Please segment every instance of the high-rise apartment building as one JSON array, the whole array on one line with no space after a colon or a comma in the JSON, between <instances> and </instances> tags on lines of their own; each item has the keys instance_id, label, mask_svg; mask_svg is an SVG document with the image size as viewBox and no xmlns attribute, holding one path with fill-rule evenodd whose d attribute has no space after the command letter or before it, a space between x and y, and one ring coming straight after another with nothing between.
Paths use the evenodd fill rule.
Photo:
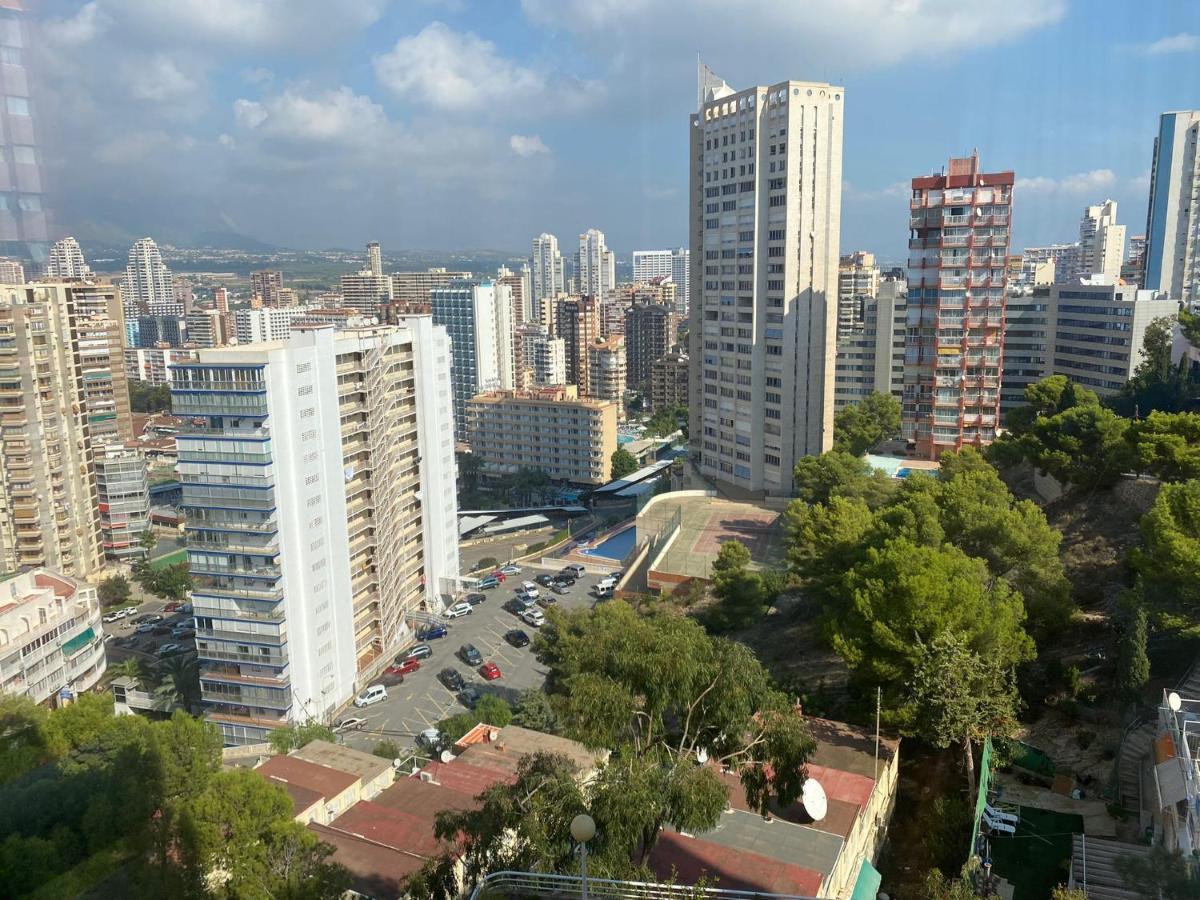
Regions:
<instances>
[{"instance_id":1,"label":"high-rise apartment building","mask_svg":"<svg viewBox=\"0 0 1200 900\"><path fill-rule=\"evenodd\" d=\"M183 346L187 341L187 323L185 318L181 316L159 315L139 315L136 319L137 326L136 331L137 336L136 345L140 347L154 347L162 344L173 347Z\"/></svg>"},{"instance_id":2,"label":"high-rise apartment building","mask_svg":"<svg viewBox=\"0 0 1200 900\"><path fill-rule=\"evenodd\" d=\"M411 637L419 610L440 611L458 578L455 473L449 393L449 350L446 335L425 316L406 319L401 325L337 332L328 327L296 332L287 342L199 351L199 359L176 370L172 393L173 411L189 421L177 438L179 476L183 486L202 698L208 719L220 726L226 744L257 743L286 722L324 720L366 684Z\"/></svg>"},{"instance_id":3,"label":"high-rise apartment building","mask_svg":"<svg viewBox=\"0 0 1200 900\"><path fill-rule=\"evenodd\" d=\"M194 360L196 353L194 349L160 348L137 348L124 350L124 365L127 378L157 385L169 384L172 380L173 366Z\"/></svg>"},{"instance_id":4,"label":"high-rise apartment building","mask_svg":"<svg viewBox=\"0 0 1200 900\"><path fill-rule=\"evenodd\" d=\"M222 346L227 343L232 336L226 333L225 326L225 316L215 310L196 310L186 315L185 320L187 342L201 348L209 348Z\"/></svg>"},{"instance_id":5,"label":"high-rise apartment building","mask_svg":"<svg viewBox=\"0 0 1200 900\"><path fill-rule=\"evenodd\" d=\"M512 295L513 330L524 323L537 322L537 318L533 311L530 289L530 272L527 264L522 272L515 272L504 266L498 267L495 283L505 285L510 288Z\"/></svg>"},{"instance_id":6,"label":"high-rise apartment building","mask_svg":"<svg viewBox=\"0 0 1200 900\"><path fill-rule=\"evenodd\" d=\"M626 389L626 350L623 336L615 335L605 339L598 339L588 346L588 373L587 396L598 399L615 401L618 405L619 410L623 409L624 396Z\"/></svg>"},{"instance_id":7,"label":"high-rise apartment building","mask_svg":"<svg viewBox=\"0 0 1200 900\"><path fill-rule=\"evenodd\" d=\"M120 561L145 556L146 550L141 543L142 536L150 527L150 503L147 464L141 452L114 444L97 451L95 462L98 504L103 552L107 558Z\"/></svg>"},{"instance_id":8,"label":"high-rise apartment building","mask_svg":"<svg viewBox=\"0 0 1200 900\"><path fill-rule=\"evenodd\" d=\"M790 494L793 467L799 458L827 450L832 443L833 391L841 192L843 88L823 83L789 81L735 92L722 82L707 85L701 109L691 117L690 221L692 284L698 289L691 305L691 442L703 475L745 491Z\"/></svg>"},{"instance_id":9,"label":"high-rise apartment building","mask_svg":"<svg viewBox=\"0 0 1200 900\"><path fill-rule=\"evenodd\" d=\"M669 279L677 286L677 314L683 317L687 317L690 300L690 253L684 248L672 250L633 251L633 281L639 283L649 283L661 279Z\"/></svg>"},{"instance_id":10,"label":"high-rise apartment building","mask_svg":"<svg viewBox=\"0 0 1200 900\"><path fill-rule=\"evenodd\" d=\"M467 271L451 271L444 268L430 268L425 271L395 272L390 275L395 306L406 309L427 308L430 303L430 291L435 288L447 286L455 281L468 281L472 279L472 273Z\"/></svg>"},{"instance_id":11,"label":"high-rise apartment building","mask_svg":"<svg viewBox=\"0 0 1200 900\"><path fill-rule=\"evenodd\" d=\"M555 338L545 335L537 338L532 345L532 363L533 383L539 387L563 385L567 383L565 344L561 338Z\"/></svg>"},{"instance_id":12,"label":"high-rise apartment building","mask_svg":"<svg viewBox=\"0 0 1200 900\"><path fill-rule=\"evenodd\" d=\"M264 269L250 273L251 296L259 296L263 307L269 308L282 306L281 293L283 287L282 272L278 270Z\"/></svg>"},{"instance_id":13,"label":"high-rise apartment building","mask_svg":"<svg viewBox=\"0 0 1200 900\"><path fill-rule=\"evenodd\" d=\"M579 484L604 484L610 480L611 457L617 448L618 403L610 401L579 397L575 386L568 385L523 391L484 392L472 398L467 408L472 452L482 457L489 472L510 473L524 467L545 471L552 479Z\"/></svg>"},{"instance_id":14,"label":"high-rise apartment building","mask_svg":"<svg viewBox=\"0 0 1200 900\"><path fill-rule=\"evenodd\" d=\"M133 440L132 416L123 356L122 306L119 291L114 285L74 281L66 293L72 314L74 343L79 371L83 381L83 393L92 445L96 447L112 443L122 444Z\"/></svg>"},{"instance_id":15,"label":"high-rise apartment building","mask_svg":"<svg viewBox=\"0 0 1200 900\"><path fill-rule=\"evenodd\" d=\"M556 302L554 321L554 334L565 342L567 384L577 385L582 393L586 393L588 382L587 372L588 360L587 349L601 334L600 302L593 296L562 298Z\"/></svg>"},{"instance_id":16,"label":"high-rise apartment building","mask_svg":"<svg viewBox=\"0 0 1200 900\"><path fill-rule=\"evenodd\" d=\"M1126 283L1144 286L1146 239L1144 235L1130 236L1128 254L1122 266L1120 276Z\"/></svg>"},{"instance_id":17,"label":"high-rise apartment building","mask_svg":"<svg viewBox=\"0 0 1200 900\"><path fill-rule=\"evenodd\" d=\"M122 411L128 428L128 409L119 350L114 360L109 354L119 345L119 324L90 314L101 305L91 300L77 305L74 285L43 283L0 289L0 424L6 429L0 462L0 570L10 572L21 568L45 566L75 577L88 578L102 565L94 460L99 440L122 438ZM119 377L121 392L114 387Z\"/></svg>"},{"instance_id":18,"label":"high-rise apartment building","mask_svg":"<svg viewBox=\"0 0 1200 900\"><path fill-rule=\"evenodd\" d=\"M1178 304L1166 293L1140 289L1134 284L1122 284L1106 275L1080 276L1072 284L1036 287L1030 295L1007 301L1001 405L1003 412L1024 404L1024 388L1050 375L1063 375L1103 396L1117 395L1141 361L1146 328L1155 319L1174 316Z\"/></svg>"},{"instance_id":19,"label":"high-rise apartment building","mask_svg":"<svg viewBox=\"0 0 1200 900\"><path fill-rule=\"evenodd\" d=\"M368 269L372 275L379 276L383 276L383 270L381 250L381 244L377 241L371 241L367 243L368 261Z\"/></svg>"},{"instance_id":20,"label":"high-rise apartment building","mask_svg":"<svg viewBox=\"0 0 1200 900\"><path fill-rule=\"evenodd\" d=\"M26 283L25 273L23 264L19 260L7 259L0 259L0 284L13 285L21 285Z\"/></svg>"},{"instance_id":21,"label":"high-rise apartment building","mask_svg":"<svg viewBox=\"0 0 1200 900\"><path fill-rule=\"evenodd\" d=\"M615 255L607 247L604 233L597 229L590 229L579 236L579 245L576 257L576 275L578 282L578 289L581 294L590 295L603 299L616 285L615 266Z\"/></svg>"},{"instance_id":22,"label":"high-rise apartment building","mask_svg":"<svg viewBox=\"0 0 1200 900\"><path fill-rule=\"evenodd\" d=\"M47 568L36 567L0 581L0 694L25 696L39 704L70 698L90 690L98 684L105 671L106 661L101 607L96 586Z\"/></svg>"},{"instance_id":23,"label":"high-rise apartment building","mask_svg":"<svg viewBox=\"0 0 1200 900\"><path fill-rule=\"evenodd\" d=\"M163 261L157 244L150 238L144 238L135 242L130 249L125 281L121 285L123 297L126 304L126 319L130 318L130 305L137 311L144 311L158 314L151 307L156 304L174 304L174 293L171 273ZM183 315L182 305L180 305L177 315Z\"/></svg>"},{"instance_id":24,"label":"high-rise apartment building","mask_svg":"<svg viewBox=\"0 0 1200 900\"><path fill-rule=\"evenodd\" d=\"M995 437L999 411L1007 269L1014 172L983 173L977 155L950 160L944 174L918 177L912 180L906 346L903 397L903 432L925 458L936 459L944 450L989 444Z\"/></svg>"},{"instance_id":25,"label":"high-rise apartment building","mask_svg":"<svg viewBox=\"0 0 1200 900\"><path fill-rule=\"evenodd\" d=\"M1022 286L1027 287L1037 284L1047 283L1045 279L1048 272L1052 281L1058 283L1069 283L1079 274L1082 259L1080 244L1074 243L1025 248L1022 253ZM1051 264L1052 268L1046 268L1047 263Z\"/></svg>"},{"instance_id":26,"label":"high-rise apartment building","mask_svg":"<svg viewBox=\"0 0 1200 900\"><path fill-rule=\"evenodd\" d=\"M841 256L839 263L838 288L838 333L839 339L862 325L864 300L875 298L880 282L880 271L873 254L864 250Z\"/></svg>"},{"instance_id":27,"label":"high-rise apartment building","mask_svg":"<svg viewBox=\"0 0 1200 900\"><path fill-rule=\"evenodd\" d=\"M234 327L238 344L249 344L270 341L284 340L289 337L296 322L306 319L309 313L308 309L300 307L283 307L275 308L266 307L258 309L238 309L233 312Z\"/></svg>"},{"instance_id":28,"label":"high-rise apartment building","mask_svg":"<svg viewBox=\"0 0 1200 900\"><path fill-rule=\"evenodd\" d=\"M4 94L0 106L0 126L7 149L0 161L0 176L5 186L6 202L0 213L0 254L40 262L46 259L48 239L46 189L42 175L42 152L39 146L36 103L33 94L33 81L28 65L30 57L36 52L36 32L28 26L22 2L11 0L0 7L0 90Z\"/></svg>"},{"instance_id":29,"label":"high-rise apartment building","mask_svg":"<svg viewBox=\"0 0 1200 900\"><path fill-rule=\"evenodd\" d=\"M1200 109L1162 113L1153 155L1146 236L1145 288L1168 293L1173 298L1193 308L1200 303Z\"/></svg>"},{"instance_id":30,"label":"high-rise apartment building","mask_svg":"<svg viewBox=\"0 0 1200 900\"><path fill-rule=\"evenodd\" d=\"M631 302L628 296L622 296L620 292L610 292L609 296L600 302L600 336L606 338L612 336L624 334L626 314L631 307Z\"/></svg>"},{"instance_id":31,"label":"high-rise apartment building","mask_svg":"<svg viewBox=\"0 0 1200 900\"><path fill-rule=\"evenodd\" d=\"M1121 266L1124 260L1125 226L1117 224L1117 202L1109 199L1102 204L1085 208L1081 221L1079 242L1080 248L1079 274L1098 274L1114 280L1120 277Z\"/></svg>"},{"instance_id":32,"label":"high-rise apartment building","mask_svg":"<svg viewBox=\"0 0 1200 900\"><path fill-rule=\"evenodd\" d=\"M55 242L50 249L46 267L46 277L50 280L65 280L90 278L93 274L85 259L79 244L72 235Z\"/></svg>"},{"instance_id":33,"label":"high-rise apartment building","mask_svg":"<svg viewBox=\"0 0 1200 900\"><path fill-rule=\"evenodd\" d=\"M181 314L186 316L193 311L195 301L193 284L189 278L178 274L172 278L172 302L178 306Z\"/></svg>"},{"instance_id":34,"label":"high-rise apartment building","mask_svg":"<svg viewBox=\"0 0 1200 900\"><path fill-rule=\"evenodd\" d=\"M514 337L511 326L511 289L507 286L486 280L478 283L464 282L430 290L430 299L434 324L445 328L450 338L452 350L451 380L456 440L467 441L466 403L479 392L490 390L512 390L515 383Z\"/></svg>"},{"instance_id":35,"label":"high-rise apartment building","mask_svg":"<svg viewBox=\"0 0 1200 900\"><path fill-rule=\"evenodd\" d=\"M544 300L554 301L565 289L563 262L556 236L544 232L533 240L531 262L533 299L535 303Z\"/></svg>"},{"instance_id":36,"label":"high-rise apartment building","mask_svg":"<svg viewBox=\"0 0 1200 900\"><path fill-rule=\"evenodd\" d=\"M228 293L227 289L223 287L217 287L213 289L213 307L218 311L224 313L229 313Z\"/></svg>"},{"instance_id":37,"label":"high-rise apartment building","mask_svg":"<svg viewBox=\"0 0 1200 900\"><path fill-rule=\"evenodd\" d=\"M662 304L641 302L631 306L626 312L623 330L626 350L626 374L630 387L645 391L654 361L669 353L676 341L677 319L673 309Z\"/></svg>"},{"instance_id":38,"label":"high-rise apartment building","mask_svg":"<svg viewBox=\"0 0 1200 900\"><path fill-rule=\"evenodd\" d=\"M341 305L367 315L381 316L384 307L393 303L394 295L391 277L383 275L381 252L378 242L371 242L367 244L368 260L368 267L355 274L341 276L340 283L343 299Z\"/></svg>"},{"instance_id":39,"label":"high-rise apartment building","mask_svg":"<svg viewBox=\"0 0 1200 900\"><path fill-rule=\"evenodd\" d=\"M835 366L835 409L839 411L846 406L860 401L874 392L896 395L899 400L902 394L906 326L906 286L903 280L886 279L878 286L875 297L862 299L862 322L846 334L839 336Z\"/></svg>"},{"instance_id":40,"label":"high-rise apartment building","mask_svg":"<svg viewBox=\"0 0 1200 900\"><path fill-rule=\"evenodd\" d=\"M652 413L665 409L682 406L686 407L689 402L688 389L689 361L685 353L670 353L654 362L651 369L649 399L649 406Z\"/></svg>"}]
</instances>

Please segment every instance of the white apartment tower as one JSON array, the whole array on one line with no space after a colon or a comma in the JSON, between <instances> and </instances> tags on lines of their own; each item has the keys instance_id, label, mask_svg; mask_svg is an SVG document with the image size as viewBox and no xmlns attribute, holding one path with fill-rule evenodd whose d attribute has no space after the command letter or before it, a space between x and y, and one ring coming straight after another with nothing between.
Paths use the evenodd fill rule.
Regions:
<instances>
[{"instance_id":1,"label":"white apartment tower","mask_svg":"<svg viewBox=\"0 0 1200 900\"><path fill-rule=\"evenodd\" d=\"M69 236L54 243L49 252L46 268L46 276L51 279L62 280L85 278L91 277L93 273L87 264L79 245L74 237Z\"/></svg>"},{"instance_id":2,"label":"white apartment tower","mask_svg":"<svg viewBox=\"0 0 1200 900\"><path fill-rule=\"evenodd\" d=\"M171 272L163 262L159 249L152 238L144 238L135 242L130 249L125 281L122 285L122 294L127 308L126 317L130 306L149 308L156 304L175 305ZM181 307L178 314L182 314Z\"/></svg>"},{"instance_id":3,"label":"white apartment tower","mask_svg":"<svg viewBox=\"0 0 1200 900\"><path fill-rule=\"evenodd\" d=\"M698 292L691 306L691 440L704 475L744 491L779 495L791 492L793 467L799 458L829 450L832 440L834 358L836 342L844 89L825 83L791 81L736 91L718 80L706 85L700 111L691 117L690 227L692 278Z\"/></svg>"},{"instance_id":4,"label":"white apartment tower","mask_svg":"<svg viewBox=\"0 0 1200 900\"><path fill-rule=\"evenodd\" d=\"M1110 279L1118 279L1124 259L1124 250L1126 226L1117 224L1117 202L1108 198L1103 204L1086 207L1081 219L1079 243L1079 274L1102 275Z\"/></svg>"},{"instance_id":5,"label":"white apartment tower","mask_svg":"<svg viewBox=\"0 0 1200 900\"><path fill-rule=\"evenodd\" d=\"M650 283L660 279L669 279L674 282L677 288L676 297L676 312L682 316L687 316L690 302L690 251L684 248L670 250L655 250L633 251L633 282L638 283Z\"/></svg>"},{"instance_id":6,"label":"white apartment tower","mask_svg":"<svg viewBox=\"0 0 1200 900\"><path fill-rule=\"evenodd\" d=\"M604 233L597 229L590 229L579 236L579 247L576 259L576 271L579 293L604 298L615 286L615 255L607 247Z\"/></svg>"},{"instance_id":7,"label":"white apartment tower","mask_svg":"<svg viewBox=\"0 0 1200 900\"><path fill-rule=\"evenodd\" d=\"M368 269L373 276L380 277L383 275L383 271L381 251L381 244L377 241L372 241L367 243L368 259Z\"/></svg>"},{"instance_id":8,"label":"white apartment tower","mask_svg":"<svg viewBox=\"0 0 1200 900\"><path fill-rule=\"evenodd\" d=\"M532 298L535 305L544 299L552 300L565 291L565 285L562 256L559 250L557 238L552 234L544 233L533 239L531 264L532 276Z\"/></svg>"},{"instance_id":9,"label":"white apartment tower","mask_svg":"<svg viewBox=\"0 0 1200 900\"><path fill-rule=\"evenodd\" d=\"M296 333L287 342L200 351L196 362L176 367L172 390L173 410L188 421L177 438L179 478L183 485L202 698L208 719L219 726L227 745L258 743L287 722L326 720L409 642L422 610L439 612L458 577L455 474L449 392L449 349L445 332L424 316L404 319L400 325L341 331L324 326Z\"/></svg>"},{"instance_id":10,"label":"white apartment tower","mask_svg":"<svg viewBox=\"0 0 1200 900\"><path fill-rule=\"evenodd\" d=\"M566 354L564 340L542 335L532 342L532 368L537 386L565 385L566 381Z\"/></svg>"},{"instance_id":11,"label":"white apartment tower","mask_svg":"<svg viewBox=\"0 0 1200 900\"><path fill-rule=\"evenodd\" d=\"M873 253L865 251L858 251L841 257L839 264L838 289L838 338L843 338L852 331L862 326L864 301L876 297L880 282L880 271Z\"/></svg>"},{"instance_id":12,"label":"white apartment tower","mask_svg":"<svg viewBox=\"0 0 1200 900\"><path fill-rule=\"evenodd\" d=\"M1160 118L1160 130L1154 146L1149 199L1144 277L1144 288L1167 292L1172 299L1183 302L1194 309L1200 302L1200 109L1163 113Z\"/></svg>"}]
</instances>

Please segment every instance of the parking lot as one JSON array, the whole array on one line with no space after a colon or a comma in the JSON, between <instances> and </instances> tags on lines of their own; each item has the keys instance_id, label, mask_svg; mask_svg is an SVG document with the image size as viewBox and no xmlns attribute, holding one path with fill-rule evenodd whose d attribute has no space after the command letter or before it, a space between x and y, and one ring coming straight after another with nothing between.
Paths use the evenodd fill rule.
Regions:
<instances>
[{"instance_id":1,"label":"parking lot","mask_svg":"<svg viewBox=\"0 0 1200 900\"><path fill-rule=\"evenodd\" d=\"M160 624L171 628L191 621L191 614L178 611L165 612L167 601L153 599L139 604L137 612L113 622L103 623L106 645L106 655L109 666L132 656L150 663L159 660L158 649L165 644L172 643L182 644L194 652L194 638L175 638L171 634L137 633L136 619L146 615L160 615L164 618ZM127 606L138 605L132 597Z\"/></svg>"},{"instance_id":2,"label":"parking lot","mask_svg":"<svg viewBox=\"0 0 1200 900\"><path fill-rule=\"evenodd\" d=\"M523 690L542 687L546 673L534 658L531 645L517 650L503 639L507 631L518 627L533 639L538 632L502 606L515 597L515 587L539 574L555 574L559 568L524 564L521 575L510 577L497 588L484 592L489 599L473 608L473 614L451 620L447 637L427 642L433 651L432 657L420 661L420 669L405 676L402 684L388 688L388 699L362 709L348 708L343 715L365 718L367 723L363 730L344 733L343 740L349 745L370 751L380 739L389 739L404 747L413 745L416 736L449 716L466 711L455 694L437 680L438 673L446 667L455 669L469 686L474 686L481 694L492 693L513 704ZM596 602L591 591L602 576L589 573L570 587L567 595L548 594L556 598L556 606L566 609L589 607ZM486 681L476 667L468 666L458 655L459 647L469 643L476 647L485 662L494 662L503 674L498 680ZM539 592L545 596L548 590L539 586Z\"/></svg>"}]
</instances>

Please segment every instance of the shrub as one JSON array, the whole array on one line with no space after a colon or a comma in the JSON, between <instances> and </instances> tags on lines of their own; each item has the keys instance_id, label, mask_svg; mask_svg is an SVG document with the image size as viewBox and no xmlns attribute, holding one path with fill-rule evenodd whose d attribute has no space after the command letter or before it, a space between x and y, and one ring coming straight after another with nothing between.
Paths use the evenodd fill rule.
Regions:
<instances>
[{"instance_id":1,"label":"shrub","mask_svg":"<svg viewBox=\"0 0 1200 900\"><path fill-rule=\"evenodd\" d=\"M393 760L401 756L401 749L395 741L389 739L385 739L376 743L372 751L373 755L386 759Z\"/></svg>"},{"instance_id":2,"label":"shrub","mask_svg":"<svg viewBox=\"0 0 1200 900\"><path fill-rule=\"evenodd\" d=\"M499 561L495 557L485 557L479 560L476 566L476 570L489 569L495 568L499 565Z\"/></svg>"}]
</instances>

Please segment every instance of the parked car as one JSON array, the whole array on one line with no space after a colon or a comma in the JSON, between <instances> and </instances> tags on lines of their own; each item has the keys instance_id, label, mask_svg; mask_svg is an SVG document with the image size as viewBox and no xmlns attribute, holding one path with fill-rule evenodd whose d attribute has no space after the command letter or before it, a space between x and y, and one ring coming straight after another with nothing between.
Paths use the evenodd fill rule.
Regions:
<instances>
[{"instance_id":1,"label":"parked car","mask_svg":"<svg viewBox=\"0 0 1200 900\"><path fill-rule=\"evenodd\" d=\"M181 605L180 601L170 601L164 607L164 613L173 613L179 610Z\"/></svg>"},{"instance_id":2,"label":"parked car","mask_svg":"<svg viewBox=\"0 0 1200 900\"><path fill-rule=\"evenodd\" d=\"M369 706L387 699L388 695L386 686L379 684L372 684L356 697L352 704L356 707L361 708Z\"/></svg>"},{"instance_id":3,"label":"parked car","mask_svg":"<svg viewBox=\"0 0 1200 900\"><path fill-rule=\"evenodd\" d=\"M527 607L525 603L519 599L514 598L505 602L503 606L504 610L515 615L519 615L524 612Z\"/></svg>"},{"instance_id":4,"label":"parked car","mask_svg":"<svg viewBox=\"0 0 1200 900\"><path fill-rule=\"evenodd\" d=\"M135 631L139 634L148 634L154 631L159 626L154 622L144 622L137 625Z\"/></svg>"},{"instance_id":5,"label":"parked car","mask_svg":"<svg viewBox=\"0 0 1200 900\"><path fill-rule=\"evenodd\" d=\"M487 577L495 579L502 583L506 581L507 575L499 569L494 571Z\"/></svg>"},{"instance_id":6,"label":"parked car","mask_svg":"<svg viewBox=\"0 0 1200 900\"><path fill-rule=\"evenodd\" d=\"M488 590L496 588L500 585L500 580L489 576L480 581L478 587L483 590Z\"/></svg>"},{"instance_id":7,"label":"parked car","mask_svg":"<svg viewBox=\"0 0 1200 900\"><path fill-rule=\"evenodd\" d=\"M550 589L555 593L561 595L565 595L570 593L569 588L563 584L557 582L552 584Z\"/></svg>"},{"instance_id":8,"label":"parked car","mask_svg":"<svg viewBox=\"0 0 1200 900\"><path fill-rule=\"evenodd\" d=\"M158 614L146 614L136 618L134 622L139 625L146 624L156 624L163 621L164 617Z\"/></svg>"},{"instance_id":9,"label":"parked car","mask_svg":"<svg viewBox=\"0 0 1200 900\"><path fill-rule=\"evenodd\" d=\"M440 751L444 741L444 737L438 729L434 728L430 728L421 732L417 739L418 743L430 751L436 753Z\"/></svg>"},{"instance_id":10,"label":"parked car","mask_svg":"<svg viewBox=\"0 0 1200 900\"><path fill-rule=\"evenodd\" d=\"M502 677L501 669L493 662L487 662L481 666L479 670L481 675L484 679L489 681L498 679Z\"/></svg>"},{"instance_id":11,"label":"parked car","mask_svg":"<svg viewBox=\"0 0 1200 900\"><path fill-rule=\"evenodd\" d=\"M123 611L116 611L102 616L102 623L112 623L117 621L124 617Z\"/></svg>"},{"instance_id":12,"label":"parked car","mask_svg":"<svg viewBox=\"0 0 1200 900\"><path fill-rule=\"evenodd\" d=\"M126 617L135 616L138 611L138 607L134 606L131 606L119 611L122 617Z\"/></svg>"},{"instance_id":13,"label":"parked car","mask_svg":"<svg viewBox=\"0 0 1200 900\"><path fill-rule=\"evenodd\" d=\"M471 666L476 666L482 663L482 657L477 648L471 644L464 644L459 649L459 657L466 663Z\"/></svg>"},{"instance_id":14,"label":"parked car","mask_svg":"<svg viewBox=\"0 0 1200 900\"><path fill-rule=\"evenodd\" d=\"M390 674L406 675L416 671L420 668L420 664L416 658L406 658L397 662L386 670Z\"/></svg>"},{"instance_id":15,"label":"parked car","mask_svg":"<svg viewBox=\"0 0 1200 900\"><path fill-rule=\"evenodd\" d=\"M418 644L413 647L402 657L397 657L396 661L398 665L405 659L418 660L431 657L433 652L431 647L426 644Z\"/></svg>"},{"instance_id":16,"label":"parked car","mask_svg":"<svg viewBox=\"0 0 1200 900\"><path fill-rule=\"evenodd\" d=\"M565 574L569 574L577 579L583 576L586 572L586 568L581 564L576 563L564 567L563 572Z\"/></svg>"},{"instance_id":17,"label":"parked car","mask_svg":"<svg viewBox=\"0 0 1200 900\"><path fill-rule=\"evenodd\" d=\"M449 690L456 692L462 690L465 685L465 682L462 676L457 670L448 667L439 672L437 679Z\"/></svg>"},{"instance_id":18,"label":"parked car","mask_svg":"<svg viewBox=\"0 0 1200 900\"><path fill-rule=\"evenodd\" d=\"M562 587L569 587L574 585L577 580L573 575L561 575L556 576L552 584L552 588L556 585Z\"/></svg>"},{"instance_id":19,"label":"parked car","mask_svg":"<svg viewBox=\"0 0 1200 900\"><path fill-rule=\"evenodd\" d=\"M544 608L549 608L557 603L557 598L550 595L542 595L537 599L536 604Z\"/></svg>"},{"instance_id":20,"label":"parked car","mask_svg":"<svg viewBox=\"0 0 1200 900\"><path fill-rule=\"evenodd\" d=\"M487 597L484 593L475 592L465 595L464 601L473 606L478 605L486 601Z\"/></svg>"},{"instance_id":21,"label":"parked car","mask_svg":"<svg viewBox=\"0 0 1200 900\"><path fill-rule=\"evenodd\" d=\"M611 574L602 578L597 584L597 588L614 587L616 586L618 580L616 576Z\"/></svg>"},{"instance_id":22,"label":"parked car","mask_svg":"<svg viewBox=\"0 0 1200 900\"><path fill-rule=\"evenodd\" d=\"M152 629L152 634L161 636L171 634L173 627L169 625L160 623L161 624L154 625Z\"/></svg>"},{"instance_id":23,"label":"parked car","mask_svg":"<svg viewBox=\"0 0 1200 900\"><path fill-rule=\"evenodd\" d=\"M183 614L188 615L192 615L194 611L193 604L189 602L185 602L180 606L178 611Z\"/></svg>"},{"instance_id":24,"label":"parked car","mask_svg":"<svg viewBox=\"0 0 1200 900\"><path fill-rule=\"evenodd\" d=\"M449 619L457 618L462 616L469 615L473 612L473 608L469 603L461 602L455 604L444 612L444 616Z\"/></svg>"},{"instance_id":25,"label":"parked car","mask_svg":"<svg viewBox=\"0 0 1200 900\"><path fill-rule=\"evenodd\" d=\"M480 693L474 686L467 686L459 692L458 697L459 702L468 709L474 709L480 698Z\"/></svg>"},{"instance_id":26,"label":"parked car","mask_svg":"<svg viewBox=\"0 0 1200 900\"><path fill-rule=\"evenodd\" d=\"M506 641L515 648L522 648L529 645L530 639L527 633L519 629L512 629L504 635Z\"/></svg>"},{"instance_id":27,"label":"parked car","mask_svg":"<svg viewBox=\"0 0 1200 900\"><path fill-rule=\"evenodd\" d=\"M334 732L340 734L348 731L361 730L367 723L367 719L360 717L347 717L336 723L333 728Z\"/></svg>"},{"instance_id":28,"label":"parked car","mask_svg":"<svg viewBox=\"0 0 1200 900\"><path fill-rule=\"evenodd\" d=\"M550 587L554 580L553 576L544 573L536 576L534 580L537 584L546 587Z\"/></svg>"},{"instance_id":29,"label":"parked car","mask_svg":"<svg viewBox=\"0 0 1200 900\"><path fill-rule=\"evenodd\" d=\"M159 647L157 651L158 656L163 657L175 654L181 652L185 649L183 645L173 642L168 642Z\"/></svg>"},{"instance_id":30,"label":"parked car","mask_svg":"<svg viewBox=\"0 0 1200 900\"><path fill-rule=\"evenodd\" d=\"M545 624L545 617L541 610L535 607L527 610L521 615L521 619L532 627L539 628Z\"/></svg>"},{"instance_id":31,"label":"parked car","mask_svg":"<svg viewBox=\"0 0 1200 900\"><path fill-rule=\"evenodd\" d=\"M171 629L171 636L177 639L187 639L194 638L196 634L195 630L189 625L182 625Z\"/></svg>"},{"instance_id":32,"label":"parked car","mask_svg":"<svg viewBox=\"0 0 1200 900\"><path fill-rule=\"evenodd\" d=\"M513 576L520 575L522 571L520 567L512 564L500 567L499 571L506 576Z\"/></svg>"},{"instance_id":33,"label":"parked car","mask_svg":"<svg viewBox=\"0 0 1200 900\"><path fill-rule=\"evenodd\" d=\"M602 600L611 598L614 592L612 586L601 586L597 585L594 589L593 592L596 598Z\"/></svg>"},{"instance_id":34,"label":"parked car","mask_svg":"<svg viewBox=\"0 0 1200 900\"><path fill-rule=\"evenodd\" d=\"M448 633L448 628L443 625L430 625L418 631L417 636L419 640L424 641L432 640L446 637Z\"/></svg>"}]
</instances>

